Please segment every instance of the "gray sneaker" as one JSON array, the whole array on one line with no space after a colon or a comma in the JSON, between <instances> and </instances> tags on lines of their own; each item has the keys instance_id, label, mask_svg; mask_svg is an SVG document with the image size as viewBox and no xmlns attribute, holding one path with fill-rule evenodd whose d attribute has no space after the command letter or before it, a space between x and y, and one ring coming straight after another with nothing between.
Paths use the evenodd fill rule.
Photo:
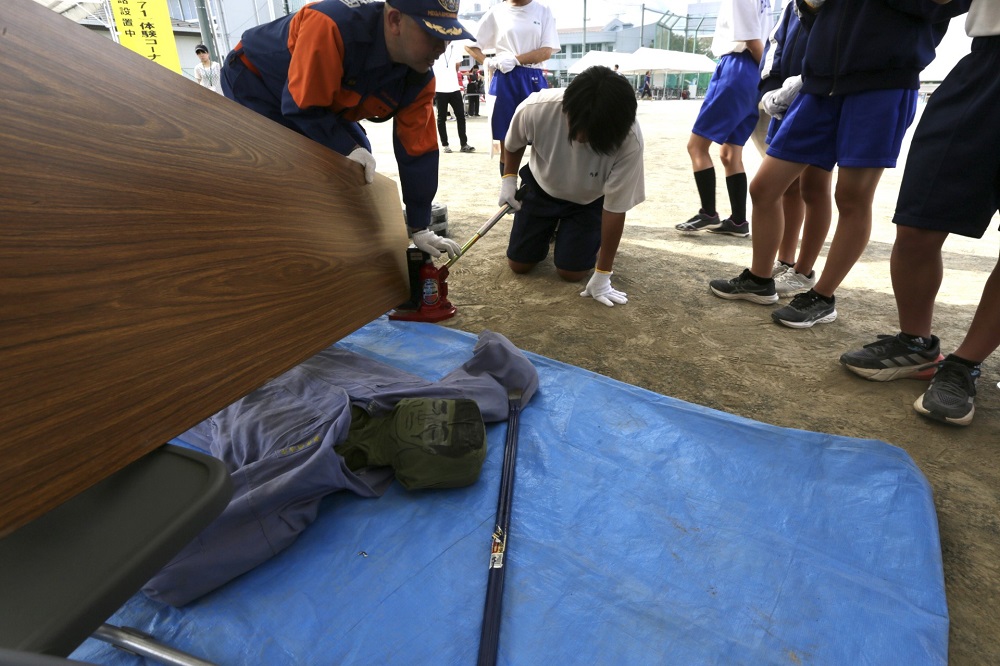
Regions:
<instances>
[{"instance_id":1,"label":"gray sneaker","mask_svg":"<svg viewBox=\"0 0 1000 666\"><path fill-rule=\"evenodd\" d=\"M709 229L710 233L726 234L739 237L748 237L750 234L750 227L749 222L745 221L738 223L731 218L725 218L720 223L718 227Z\"/></svg>"},{"instance_id":2,"label":"gray sneaker","mask_svg":"<svg viewBox=\"0 0 1000 666\"><path fill-rule=\"evenodd\" d=\"M442 147L442 152L447 153L451 153L453 152L450 146L446 145Z\"/></svg>"},{"instance_id":3,"label":"gray sneaker","mask_svg":"<svg viewBox=\"0 0 1000 666\"><path fill-rule=\"evenodd\" d=\"M467 144L462 146L461 145L460 152L465 153L471 153L475 151L475 148Z\"/></svg>"},{"instance_id":4,"label":"gray sneaker","mask_svg":"<svg viewBox=\"0 0 1000 666\"><path fill-rule=\"evenodd\" d=\"M927 380L933 377L939 363L944 358L940 352L940 342L937 336L931 336L929 348L917 343L908 343L898 335L879 335L877 340L860 349L842 354L839 360L847 369L864 378L875 381L887 381L904 378L921 379Z\"/></svg>"},{"instance_id":5,"label":"gray sneaker","mask_svg":"<svg viewBox=\"0 0 1000 666\"><path fill-rule=\"evenodd\" d=\"M702 209L694 216L688 220L675 226L677 230L689 232L714 229L719 227L722 223L717 213L709 215Z\"/></svg>"},{"instance_id":6,"label":"gray sneaker","mask_svg":"<svg viewBox=\"0 0 1000 666\"><path fill-rule=\"evenodd\" d=\"M774 304L778 299L773 280L769 280L764 284L757 283L751 276L750 269L746 269L738 276L730 280L718 279L710 281L710 289L717 296L729 300L746 300L760 304Z\"/></svg>"},{"instance_id":7,"label":"gray sneaker","mask_svg":"<svg viewBox=\"0 0 1000 666\"><path fill-rule=\"evenodd\" d=\"M976 391L975 383L981 373L980 367L970 368L964 364L946 359L939 366L926 392L916 400L913 406L918 413L932 419L951 424L964 426L970 424L975 413L974 402Z\"/></svg>"},{"instance_id":8,"label":"gray sneaker","mask_svg":"<svg viewBox=\"0 0 1000 666\"><path fill-rule=\"evenodd\" d=\"M782 274L793 269L793 267L787 265L776 259L773 266L772 271L771 277L776 280Z\"/></svg>"},{"instance_id":9,"label":"gray sneaker","mask_svg":"<svg viewBox=\"0 0 1000 666\"><path fill-rule=\"evenodd\" d=\"M798 273L792 268L788 268L779 276L775 277L775 286L779 297L788 297L811 289L816 284L816 276L814 271L808 276Z\"/></svg>"},{"instance_id":10,"label":"gray sneaker","mask_svg":"<svg viewBox=\"0 0 1000 666\"><path fill-rule=\"evenodd\" d=\"M835 307L835 301L828 302L814 290L811 289L805 293L795 296L789 304L772 312L771 316L774 321L793 328L808 328L818 323L830 323L836 320L837 314Z\"/></svg>"}]
</instances>

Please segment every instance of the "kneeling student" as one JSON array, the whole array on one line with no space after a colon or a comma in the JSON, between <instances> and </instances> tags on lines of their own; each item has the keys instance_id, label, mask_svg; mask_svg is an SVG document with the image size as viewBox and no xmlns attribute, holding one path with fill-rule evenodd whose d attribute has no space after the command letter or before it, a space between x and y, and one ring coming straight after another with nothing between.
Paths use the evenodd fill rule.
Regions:
<instances>
[{"instance_id":1,"label":"kneeling student","mask_svg":"<svg viewBox=\"0 0 1000 666\"><path fill-rule=\"evenodd\" d=\"M501 181L499 205L508 204L516 211L507 251L508 264L515 273L526 273L547 256L550 242L554 238L554 264L561 278L576 283L594 271L581 296L588 296L608 306L627 303L626 294L611 287L612 267L624 226L626 212L644 200L643 138L636 117L637 102L630 83L607 67L594 66L580 74L565 88L539 91L529 96L515 111L505 141L508 156ZM521 202L515 199L518 171L527 145L532 145L528 164L519 170L525 192Z\"/></svg>"}]
</instances>

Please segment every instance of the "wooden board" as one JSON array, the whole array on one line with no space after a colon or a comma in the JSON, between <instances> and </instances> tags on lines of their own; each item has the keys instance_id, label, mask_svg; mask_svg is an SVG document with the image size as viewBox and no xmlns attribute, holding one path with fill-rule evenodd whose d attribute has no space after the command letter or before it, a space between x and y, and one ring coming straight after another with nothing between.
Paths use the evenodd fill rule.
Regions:
<instances>
[{"instance_id":1,"label":"wooden board","mask_svg":"<svg viewBox=\"0 0 1000 666\"><path fill-rule=\"evenodd\" d=\"M0 289L0 537L112 473L408 298L405 262L406 234L396 184L383 177L364 187L361 168L347 159L28 0L4 0L0 23Z\"/></svg>"}]
</instances>

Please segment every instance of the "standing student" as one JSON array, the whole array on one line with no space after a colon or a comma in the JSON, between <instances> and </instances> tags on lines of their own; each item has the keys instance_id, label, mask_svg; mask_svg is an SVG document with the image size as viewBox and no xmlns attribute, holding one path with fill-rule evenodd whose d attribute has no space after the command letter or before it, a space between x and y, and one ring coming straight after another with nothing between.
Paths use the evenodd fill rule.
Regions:
<instances>
[{"instance_id":1,"label":"standing student","mask_svg":"<svg viewBox=\"0 0 1000 666\"><path fill-rule=\"evenodd\" d=\"M480 64L493 71L489 92L495 96L491 119L492 139L501 142L500 170L503 174L506 152L503 143L515 109L530 94L548 87L541 65L561 48L551 9L537 0L505 0L489 9L480 22L474 46L465 46L466 51ZM483 51L495 49L496 55L487 59Z\"/></svg>"},{"instance_id":2,"label":"standing student","mask_svg":"<svg viewBox=\"0 0 1000 666\"><path fill-rule=\"evenodd\" d=\"M645 72L641 96L644 99L652 99L651 84L651 72L652 71L648 70Z\"/></svg>"},{"instance_id":3,"label":"standing student","mask_svg":"<svg viewBox=\"0 0 1000 666\"><path fill-rule=\"evenodd\" d=\"M466 97L468 104L468 117L479 117L480 102L480 98L483 88L482 77L480 73L480 67L478 63L474 63L467 76L466 91Z\"/></svg>"},{"instance_id":4,"label":"standing student","mask_svg":"<svg viewBox=\"0 0 1000 666\"><path fill-rule=\"evenodd\" d=\"M831 189L832 173L809 165L782 195L782 208L784 219L784 231L771 277L775 280L775 288L779 297L792 296L812 288L816 281L815 264L823 247L831 223L832 211ZM805 52L807 34L794 10L794 2L788 2L765 45L765 53L761 63L762 119L769 118L766 135L758 145L762 158L777 131L788 108L801 86L801 65ZM756 129L753 139L758 144ZM798 241L801 230L801 247Z\"/></svg>"},{"instance_id":5,"label":"standing student","mask_svg":"<svg viewBox=\"0 0 1000 666\"><path fill-rule=\"evenodd\" d=\"M216 62L211 60L208 48L203 44L198 44L195 48L195 52L201 62L194 67L194 76L196 81L202 86L210 89L220 94L223 94L221 83L221 66Z\"/></svg>"},{"instance_id":6,"label":"standing student","mask_svg":"<svg viewBox=\"0 0 1000 666\"><path fill-rule=\"evenodd\" d=\"M970 425L975 412L976 380L981 376L981 363L1000 346L1000 262L988 278L973 319L960 345L946 357L941 356L939 338L931 333L935 299L943 278L942 246L950 233L982 239L1000 205L1000 82L1000 5L989 0L972 0L965 31L973 38L971 53L958 63L931 97L912 139L895 211L896 237L889 262L901 332L882 336L860 349L843 354L839 360L852 372L875 381L932 375L930 386L912 405L920 415L954 425Z\"/></svg>"},{"instance_id":7,"label":"standing student","mask_svg":"<svg viewBox=\"0 0 1000 666\"><path fill-rule=\"evenodd\" d=\"M404 0L351 4L335 0L321 0L283 18L248 30L224 62L222 82L226 96L269 118L328 147L362 166L365 182L374 181L375 160L360 120L393 121L393 143L408 225L414 245L436 258L445 252L454 257L460 250L458 243L429 231L432 201L438 186L439 153L433 113L434 78L431 68L450 40L472 39L457 18L458 0Z\"/></svg>"},{"instance_id":8,"label":"standing student","mask_svg":"<svg viewBox=\"0 0 1000 666\"><path fill-rule=\"evenodd\" d=\"M461 75L458 71L458 67L461 61L461 57L455 48L454 42L450 42L443 53L435 62L433 68L435 79L435 95L434 99L437 112L437 128L443 153L452 153L449 143L446 120L449 106L455 114L457 132L460 142L460 151L464 153L474 152L474 148L468 144L466 128L463 93L458 79Z\"/></svg>"},{"instance_id":9,"label":"standing student","mask_svg":"<svg viewBox=\"0 0 1000 666\"><path fill-rule=\"evenodd\" d=\"M905 132L915 114L920 71L930 62L952 16L968 7L968 0L959 0L949 11L930 1L876 2L869 0L837 0L824 6L823 0L797 0L801 19L810 31L802 66L802 89L792 102L751 186L754 230L752 264L737 277L710 281L711 291L720 298L770 304L779 300L771 270L784 230L781 197L791 184L810 165L829 171L839 164L835 197L840 219L821 275L813 287L770 315L773 321L796 329L836 321L835 291L864 250L870 236L873 196L884 169L895 166Z\"/></svg>"},{"instance_id":10,"label":"standing student","mask_svg":"<svg viewBox=\"0 0 1000 666\"><path fill-rule=\"evenodd\" d=\"M746 217L747 178L742 158L742 151L758 120L758 85L760 78L759 64L763 53L764 41L770 31L770 0L721 0L712 47L713 55L720 56L687 145L701 206L697 214L675 227L680 231L691 232L705 230L742 237L749 236L749 224ZM716 175L709 149L713 143L721 145L719 155L725 170L725 180L731 208L731 216L721 220L716 208Z\"/></svg>"},{"instance_id":11,"label":"standing student","mask_svg":"<svg viewBox=\"0 0 1000 666\"><path fill-rule=\"evenodd\" d=\"M612 268L628 211L644 200L643 140L636 116L637 102L632 84L608 68L596 65L579 74L566 88L534 92L515 112L505 141L509 156L501 182L499 205L509 204L516 211L507 251L508 264L515 273L526 273L547 256L553 238L556 273L566 281L579 282L594 270L581 296L591 297L607 306L627 303L626 294L611 287ZM515 199L518 170L527 145L531 145L529 164L519 170L525 191L522 201Z\"/></svg>"}]
</instances>

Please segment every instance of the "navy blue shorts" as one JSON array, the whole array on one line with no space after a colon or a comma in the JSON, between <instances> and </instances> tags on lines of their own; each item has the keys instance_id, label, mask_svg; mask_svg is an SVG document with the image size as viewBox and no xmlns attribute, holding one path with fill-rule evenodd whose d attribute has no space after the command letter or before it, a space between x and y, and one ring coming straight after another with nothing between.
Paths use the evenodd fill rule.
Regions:
<instances>
[{"instance_id":1,"label":"navy blue shorts","mask_svg":"<svg viewBox=\"0 0 1000 666\"><path fill-rule=\"evenodd\" d=\"M559 269L576 272L594 269L601 242L601 225L604 197L584 205L552 197L543 191L526 165L520 171L522 182L526 187L521 210L515 213L507 253L509 260L527 264L537 264L547 256L551 239L555 236L554 253L554 265Z\"/></svg>"},{"instance_id":2,"label":"navy blue shorts","mask_svg":"<svg viewBox=\"0 0 1000 666\"><path fill-rule=\"evenodd\" d=\"M997 120L1000 104L1000 37L980 37L973 40L971 53L958 63L930 98L914 134L907 158L893 222L901 225L951 233L974 238L982 238L1000 204L1000 124Z\"/></svg>"},{"instance_id":3,"label":"navy blue shorts","mask_svg":"<svg viewBox=\"0 0 1000 666\"><path fill-rule=\"evenodd\" d=\"M748 51L727 55L722 57L712 75L709 86L693 128L691 132L719 144L745 145L755 128L758 118L758 84L760 80L759 68Z\"/></svg>"},{"instance_id":4,"label":"navy blue shorts","mask_svg":"<svg viewBox=\"0 0 1000 666\"><path fill-rule=\"evenodd\" d=\"M917 91L900 89L865 91L846 95L828 96L799 93L792 102L770 144L767 154L773 157L792 162L812 165L831 172L835 165L850 168L888 168L895 167L905 133L915 116Z\"/></svg>"},{"instance_id":5,"label":"navy blue shorts","mask_svg":"<svg viewBox=\"0 0 1000 666\"><path fill-rule=\"evenodd\" d=\"M548 87L543 70L535 68L517 66L507 74L496 71L490 82L490 94L496 95L491 116L492 139L502 141L505 137L517 106L528 97L531 93L539 91Z\"/></svg>"}]
</instances>

